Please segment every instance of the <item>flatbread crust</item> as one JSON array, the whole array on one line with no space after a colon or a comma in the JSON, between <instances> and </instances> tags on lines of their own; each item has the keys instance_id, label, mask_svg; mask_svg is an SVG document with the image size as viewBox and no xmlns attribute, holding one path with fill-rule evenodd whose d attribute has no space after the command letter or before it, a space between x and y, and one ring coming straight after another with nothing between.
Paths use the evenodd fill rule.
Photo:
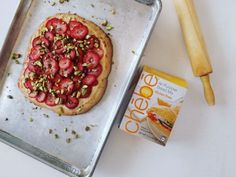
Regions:
<instances>
[{"instance_id":1,"label":"flatbread crust","mask_svg":"<svg viewBox=\"0 0 236 177\"><path fill-rule=\"evenodd\" d=\"M36 105L38 106L47 108L59 114L64 115L75 115L84 113L88 111L95 105L99 102L102 97L103 96L107 86L108 75L109 75L111 68L111 62L113 53L113 49L111 41L107 34L98 26L94 23L79 16L75 14L61 13L59 13L54 16L49 17L40 25L38 29L33 35L31 38L24 63L24 66L19 79L18 84L19 89L21 90L27 99L28 99ZM29 60L28 56L30 52L31 48L32 40L36 37L40 35L40 32L43 27L45 27L47 21L52 18L56 18L63 19L63 20L68 23L71 19L74 19L80 22L86 26L89 30L89 34L94 35L98 38L100 42L100 46L103 50L104 54L101 60L100 61L100 65L101 63L103 69L102 73L98 76L97 80L99 84L93 87L91 95L87 98L79 99L79 105L74 109L69 109L64 105L57 105L52 107L45 104L46 103L41 103L37 102L34 98L30 98L28 94L29 94L29 90L24 87L24 71L27 67Z\"/></svg>"}]
</instances>

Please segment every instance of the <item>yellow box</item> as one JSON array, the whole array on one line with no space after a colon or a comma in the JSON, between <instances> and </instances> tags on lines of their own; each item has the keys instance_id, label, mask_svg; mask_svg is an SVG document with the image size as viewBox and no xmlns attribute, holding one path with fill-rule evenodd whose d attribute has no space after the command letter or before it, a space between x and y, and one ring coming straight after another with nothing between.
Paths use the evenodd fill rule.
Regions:
<instances>
[{"instance_id":1,"label":"yellow box","mask_svg":"<svg viewBox=\"0 0 236 177\"><path fill-rule=\"evenodd\" d=\"M188 85L186 81L182 79L165 73L154 69L144 65L143 71L140 77L129 104L124 116L120 124L119 128L124 131L130 134L140 136L165 146L175 122L180 109L180 107L184 100Z\"/></svg>"}]
</instances>

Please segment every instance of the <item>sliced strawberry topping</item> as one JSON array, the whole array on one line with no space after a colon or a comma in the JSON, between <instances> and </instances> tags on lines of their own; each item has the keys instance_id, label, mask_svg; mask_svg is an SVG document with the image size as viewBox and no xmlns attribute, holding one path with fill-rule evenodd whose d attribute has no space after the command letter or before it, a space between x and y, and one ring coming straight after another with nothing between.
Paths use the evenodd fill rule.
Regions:
<instances>
[{"instance_id":1,"label":"sliced strawberry topping","mask_svg":"<svg viewBox=\"0 0 236 177\"><path fill-rule=\"evenodd\" d=\"M46 86L48 90L53 88L53 82L51 80L47 80L46 82Z\"/></svg>"},{"instance_id":2,"label":"sliced strawberry topping","mask_svg":"<svg viewBox=\"0 0 236 177\"><path fill-rule=\"evenodd\" d=\"M88 72L89 75L93 75L97 77L101 74L102 70L102 68L101 64L98 64L96 68L90 69Z\"/></svg>"},{"instance_id":3,"label":"sliced strawberry topping","mask_svg":"<svg viewBox=\"0 0 236 177\"><path fill-rule=\"evenodd\" d=\"M56 74L54 78L53 77L53 82L57 84L58 83L62 80L62 76L60 74Z\"/></svg>"},{"instance_id":4,"label":"sliced strawberry topping","mask_svg":"<svg viewBox=\"0 0 236 177\"><path fill-rule=\"evenodd\" d=\"M37 46L33 48L32 47L30 54L29 53L29 58L30 60L34 60L34 61L39 59L43 53L41 51L41 47Z\"/></svg>"},{"instance_id":5,"label":"sliced strawberry topping","mask_svg":"<svg viewBox=\"0 0 236 177\"><path fill-rule=\"evenodd\" d=\"M35 47L39 45L43 45L47 47L49 46L49 41L44 37L39 37L41 36L37 37L33 40L32 44L34 48Z\"/></svg>"},{"instance_id":6,"label":"sliced strawberry topping","mask_svg":"<svg viewBox=\"0 0 236 177\"><path fill-rule=\"evenodd\" d=\"M29 95L30 98L35 98L38 94L38 92L36 91L32 91Z\"/></svg>"},{"instance_id":7,"label":"sliced strawberry topping","mask_svg":"<svg viewBox=\"0 0 236 177\"><path fill-rule=\"evenodd\" d=\"M57 34L61 34L60 35L65 33L66 32L68 27L67 28L67 24L62 20L57 18L53 18L47 21L49 22L46 23L46 27L50 30L54 30Z\"/></svg>"},{"instance_id":8,"label":"sliced strawberry topping","mask_svg":"<svg viewBox=\"0 0 236 177\"><path fill-rule=\"evenodd\" d=\"M78 70L83 71L84 66L83 65L80 61L77 65L78 69Z\"/></svg>"},{"instance_id":9,"label":"sliced strawberry topping","mask_svg":"<svg viewBox=\"0 0 236 177\"><path fill-rule=\"evenodd\" d=\"M85 88L87 89L80 88L82 89L81 92L80 98L85 98L89 97L92 91L92 87L88 86L90 87Z\"/></svg>"},{"instance_id":10,"label":"sliced strawberry topping","mask_svg":"<svg viewBox=\"0 0 236 177\"><path fill-rule=\"evenodd\" d=\"M83 61L84 59L84 62L88 64L88 68L90 69L94 68L99 64L100 58L98 54L92 51L88 51L86 55L85 54Z\"/></svg>"},{"instance_id":11,"label":"sliced strawberry topping","mask_svg":"<svg viewBox=\"0 0 236 177\"><path fill-rule=\"evenodd\" d=\"M67 101L65 105L65 106L70 109L73 109L77 107L79 103L78 99L74 97L69 96L67 97Z\"/></svg>"},{"instance_id":12,"label":"sliced strawberry topping","mask_svg":"<svg viewBox=\"0 0 236 177\"><path fill-rule=\"evenodd\" d=\"M54 41L54 34L53 33L48 31L48 32L45 33L44 36L47 40L52 41L50 42Z\"/></svg>"},{"instance_id":13,"label":"sliced strawberry topping","mask_svg":"<svg viewBox=\"0 0 236 177\"><path fill-rule=\"evenodd\" d=\"M29 75L31 72L28 67L24 70L24 75L25 77L29 76Z\"/></svg>"},{"instance_id":14,"label":"sliced strawberry topping","mask_svg":"<svg viewBox=\"0 0 236 177\"><path fill-rule=\"evenodd\" d=\"M60 59L59 63L59 67L62 69L64 69L68 68L72 66L72 61L70 59L66 58L61 58L63 59Z\"/></svg>"},{"instance_id":15,"label":"sliced strawberry topping","mask_svg":"<svg viewBox=\"0 0 236 177\"><path fill-rule=\"evenodd\" d=\"M77 49L77 53L80 60L81 62L84 56L84 53L81 48L78 47Z\"/></svg>"},{"instance_id":16,"label":"sliced strawberry topping","mask_svg":"<svg viewBox=\"0 0 236 177\"><path fill-rule=\"evenodd\" d=\"M49 59L45 59L43 62L44 67L45 69L45 73L48 75L54 75L58 72L59 68L57 61L53 59L47 58Z\"/></svg>"},{"instance_id":17,"label":"sliced strawberry topping","mask_svg":"<svg viewBox=\"0 0 236 177\"><path fill-rule=\"evenodd\" d=\"M98 54L100 58L102 58L104 54L103 50L100 48L94 48L92 51Z\"/></svg>"},{"instance_id":18,"label":"sliced strawberry topping","mask_svg":"<svg viewBox=\"0 0 236 177\"><path fill-rule=\"evenodd\" d=\"M60 20L56 22L55 21L53 25L56 33L61 35L64 34L65 34L65 31L66 33L68 26L67 28L67 24L62 20Z\"/></svg>"},{"instance_id":19,"label":"sliced strawberry topping","mask_svg":"<svg viewBox=\"0 0 236 177\"><path fill-rule=\"evenodd\" d=\"M84 26L82 24L82 23L79 22L74 20L71 20L69 23L69 28L71 31L76 27Z\"/></svg>"},{"instance_id":20,"label":"sliced strawberry topping","mask_svg":"<svg viewBox=\"0 0 236 177\"><path fill-rule=\"evenodd\" d=\"M62 41L59 40L55 42L55 44L54 48L56 53L58 54L62 54L64 50L64 46L62 42Z\"/></svg>"},{"instance_id":21,"label":"sliced strawberry topping","mask_svg":"<svg viewBox=\"0 0 236 177\"><path fill-rule=\"evenodd\" d=\"M71 32L71 37L75 38L76 39L80 39L81 40L85 38L85 37L88 33L88 28L86 26L82 25L83 26L78 26L74 27L72 31Z\"/></svg>"},{"instance_id":22,"label":"sliced strawberry topping","mask_svg":"<svg viewBox=\"0 0 236 177\"><path fill-rule=\"evenodd\" d=\"M87 75L82 81L83 84L91 86L94 84L97 79L96 80L96 76L92 75Z\"/></svg>"},{"instance_id":23,"label":"sliced strawberry topping","mask_svg":"<svg viewBox=\"0 0 236 177\"><path fill-rule=\"evenodd\" d=\"M32 80L28 80L30 79L26 80L24 84L25 88L30 89L32 91L33 91Z\"/></svg>"},{"instance_id":24,"label":"sliced strawberry topping","mask_svg":"<svg viewBox=\"0 0 236 177\"><path fill-rule=\"evenodd\" d=\"M48 93L45 101L45 103L49 106L55 106L56 105L55 101L56 99L54 95L49 93L49 95Z\"/></svg>"},{"instance_id":25,"label":"sliced strawberry topping","mask_svg":"<svg viewBox=\"0 0 236 177\"><path fill-rule=\"evenodd\" d=\"M47 94L46 93L41 91L42 92L39 92L36 98L37 101L41 103L45 101Z\"/></svg>"},{"instance_id":26,"label":"sliced strawberry topping","mask_svg":"<svg viewBox=\"0 0 236 177\"><path fill-rule=\"evenodd\" d=\"M72 64L71 66L65 69L60 69L59 73L61 74L59 75L66 77L70 76L73 72L74 70L73 65Z\"/></svg>"},{"instance_id":27,"label":"sliced strawberry topping","mask_svg":"<svg viewBox=\"0 0 236 177\"><path fill-rule=\"evenodd\" d=\"M42 68L38 65L35 64L35 61L30 60L28 64L28 68L30 71L35 73L39 75L42 73Z\"/></svg>"},{"instance_id":28,"label":"sliced strawberry topping","mask_svg":"<svg viewBox=\"0 0 236 177\"><path fill-rule=\"evenodd\" d=\"M95 36L91 36L88 40L89 46L88 44L89 49L93 49L94 47L96 37Z\"/></svg>"},{"instance_id":29,"label":"sliced strawberry topping","mask_svg":"<svg viewBox=\"0 0 236 177\"><path fill-rule=\"evenodd\" d=\"M57 18L53 18L49 20L48 20L46 24L47 29L50 30L51 30L52 26L54 29L55 24L59 22L60 20Z\"/></svg>"},{"instance_id":30,"label":"sliced strawberry topping","mask_svg":"<svg viewBox=\"0 0 236 177\"><path fill-rule=\"evenodd\" d=\"M76 51L75 50L71 50L69 54L69 58L72 59L74 59L76 56Z\"/></svg>"},{"instance_id":31,"label":"sliced strawberry topping","mask_svg":"<svg viewBox=\"0 0 236 177\"><path fill-rule=\"evenodd\" d=\"M62 94L58 94L58 96L60 99L60 104L62 104L66 103L67 99L67 96Z\"/></svg>"},{"instance_id":32,"label":"sliced strawberry topping","mask_svg":"<svg viewBox=\"0 0 236 177\"><path fill-rule=\"evenodd\" d=\"M68 95L72 93L73 91L74 85L72 80L68 78L65 78L64 80L63 78L59 84L59 86L63 91L64 93Z\"/></svg>"}]
</instances>

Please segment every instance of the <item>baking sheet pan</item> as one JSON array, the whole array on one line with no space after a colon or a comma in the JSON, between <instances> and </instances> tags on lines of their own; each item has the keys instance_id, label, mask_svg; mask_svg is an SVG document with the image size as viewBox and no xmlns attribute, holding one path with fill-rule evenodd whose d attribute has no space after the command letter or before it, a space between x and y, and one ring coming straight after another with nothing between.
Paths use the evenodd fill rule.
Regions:
<instances>
[{"instance_id":1,"label":"baking sheet pan","mask_svg":"<svg viewBox=\"0 0 236 177\"><path fill-rule=\"evenodd\" d=\"M10 30L0 54L0 139L4 142L25 153L71 176L91 176L116 116L121 114L123 108L122 101L129 87L137 69L144 48L159 14L161 9L161 2L157 0L151 1L118 0L75 0L52 6L51 1L26 0L22 0L20 4ZM27 101L17 87L17 82L23 64L17 64L11 58L11 53L16 52L23 54L19 62L23 63L28 44L31 36L38 27L40 23L48 17L61 12L65 12L76 13L100 25L103 20L108 20L114 28L110 33L112 42L114 46L114 52L112 70L110 75L107 89L105 94L101 101L92 110L85 114L71 117L65 116L60 116L46 109L39 108ZM79 139L75 139L71 133L72 129L79 134ZM73 138L71 143L66 143L66 138ZM53 133L49 135L49 129L52 129ZM84 130L89 126L89 131ZM69 132L64 132L66 127ZM60 138L55 138L56 133ZM13 97L13 99L9 99L9 95Z\"/></svg>"}]
</instances>

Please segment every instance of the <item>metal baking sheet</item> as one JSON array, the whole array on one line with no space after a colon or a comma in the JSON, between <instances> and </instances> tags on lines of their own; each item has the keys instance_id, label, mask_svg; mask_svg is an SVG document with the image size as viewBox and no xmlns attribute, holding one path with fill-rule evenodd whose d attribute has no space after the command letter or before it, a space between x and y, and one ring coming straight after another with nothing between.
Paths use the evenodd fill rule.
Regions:
<instances>
[{"instance_id":1,"label":"metal baking sheet","mask_svg":"<svg viewBox=\"0 0 236 177\"><path fill-rule=\"evenodd\" d=\"M122 101L128 89L136 71L144 48L159 14L161 9L161 2L158 0L149 1L151 0L124 0L120 1L114 0L73 0L52 6L50 1L26 0L21 0L16 14L0 55L0 140L25 153L67 174L71 176L91 176L119 109L122 105ZM112 70L110 75L107 89L101 101L91 110L83 115L73 116L59 116L49 110L38 108L24 98L24 97L17 87L17 82L23 64L16 64L11 58L11 53L16 52L23 54L20 63L23 63L28 44L31 36L38 27L40 23L48 17L60 12L65 12L76 13L100 25L103 20L108 20L114 28L110 33L114 48L114 52ZM66 143L66 139L72 137L71 130L74 130L80 134L80 139L72 139L71 143ZM58 134L60 138L56 139L53 135L49 134L49 129L52 129L54 134ZM90 126L90 131L85 130L85 126ZM64 128L68 128L68 133L64 132ZM13 100L9 98L9 95L13 96Z\"/></svg>"}]
</instances>

